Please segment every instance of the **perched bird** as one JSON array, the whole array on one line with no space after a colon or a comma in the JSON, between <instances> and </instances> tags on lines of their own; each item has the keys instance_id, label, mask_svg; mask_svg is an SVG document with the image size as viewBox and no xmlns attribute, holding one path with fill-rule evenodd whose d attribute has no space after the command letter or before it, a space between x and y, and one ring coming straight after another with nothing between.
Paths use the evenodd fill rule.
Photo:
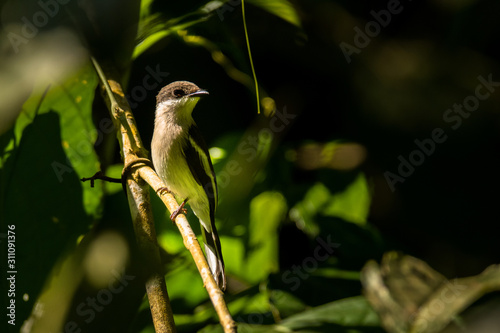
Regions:
<instances>
[{"instance_id":1,"label":"perched bird","mask_svg":"<svg viewBox=\"0 0 500 333\"><path fill-rule=\"evenodd\" d=\"M171 215L172 222L182 209L187 201L194 213L199 219L203 236L207 260L215 280L221 290L225 290L226 280L220 242L216 228L214 216L218 198L218 193L215 175L207 147L196 124L192 117L192 112L200 97L208 95L207 91L188 81L176 81L162 88L157 96L154 131L151 145L152 159L156 172L166 185L166 190L175 195L178 200L184 200L178 210Z\"/></svg>"}]
</instances>

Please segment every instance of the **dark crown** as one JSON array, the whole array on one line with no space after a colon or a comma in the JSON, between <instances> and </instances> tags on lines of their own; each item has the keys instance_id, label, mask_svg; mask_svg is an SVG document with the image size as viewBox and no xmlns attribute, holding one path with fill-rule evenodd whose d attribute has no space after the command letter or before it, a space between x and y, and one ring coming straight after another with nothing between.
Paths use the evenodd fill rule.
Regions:
<instances>
[{"instance_id":1,"label":"dark crown","mask_svg":"<svg viewBox=\"0 0 500 333\"><path fill-rule=\"evenodd\" d=\"M198 86L191 82L187 81L176 81L167 85L161 89L157 96L157 104L163 101L171 99L178 99L183 97L197 92L201 90Z\"/></svg>"}]
</instances>

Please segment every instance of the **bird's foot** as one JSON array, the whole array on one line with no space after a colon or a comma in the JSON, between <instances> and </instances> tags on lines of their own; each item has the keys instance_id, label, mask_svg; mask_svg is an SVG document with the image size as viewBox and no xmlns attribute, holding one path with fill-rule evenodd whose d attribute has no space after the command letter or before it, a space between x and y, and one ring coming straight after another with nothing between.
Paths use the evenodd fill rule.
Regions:
<instances>
[{"instance_id":1,"label":"bird's foot","mask_svg":"<svg viewBox=\"0 0 500 333\"><path fill-rule=\"evenodd\" d=\"M188 199L186 198L181 204L170 216L171 221L174 223L177 216L182 213L182 214L186 214L187 212L187 211L184 207Z\"/></svg>"},{"instance_id":2,"label":"bird's foot","mask_svg":"<svg viewBox=\"0 0 500 333\"><path fill-rule=\"evenodd\" d=\"M161 187L156 190L156 191L158 195L162 195L166 193L173 193L166 187Z\"/></svg>"}]
</instances>

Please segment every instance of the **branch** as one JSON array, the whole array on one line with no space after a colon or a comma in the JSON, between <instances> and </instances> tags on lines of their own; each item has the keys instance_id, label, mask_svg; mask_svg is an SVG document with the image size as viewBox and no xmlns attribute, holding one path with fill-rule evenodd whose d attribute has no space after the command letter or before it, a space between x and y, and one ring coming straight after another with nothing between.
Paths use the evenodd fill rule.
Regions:
<instances>
[{"instance_id":1,"label":"branch","mask_svg":"<svg viewBox=\"0 0 500 333\"><path fill-rule=\"evenodd\" d=\"M90 185L92 189L94 186L95 180L103 180L109 182L118 183L122 183L121 179L118 179L106 176L104 174L102 171L98 171L91 177L85 178L87 177L84 177L79 180L83 182L90 181Z\"/></svg>"},{"instance_id":2,"label":"branch","mask_svg":"<svg viewBox=\"0 0 500 333\"><path fill-rule=\"evenodd\" d=\"M363 268L361 272L361 279L365 296L380 318L383 327L387 332L398 333L435 333L440 332L465 309L489 292L496 292L500 290L500 265L491 265L479 275L448 280L422 260L395 252L384 253L380 266L374 261L369 261Z\"/></svg>"},{"instance_id":3,"label":"branch","mask_svg":"<svg viewBox=\"0 0 500 333\"><path fill-rule=\"evenodd\" d=\"M159 333L175 333L176 330L163 273L150 202L149 187L145 184L129 177L126 183L127 193L136 239L140 253L145 262L147 273L146 288L155 330ZM147 153L143 146L137 131L132 113L119 83L115 80L116 76L108 72L104 73L97 61L92 59L102 85L106 91L105 98L116 129L122 155L125 165L138 158L147 158Z\"/></svg>"},{"instance_id":4,"label":"branch","mask_svg":"<svg viewBox=\"0 0 500 333\"><path fill-rule=\"evenodd\" d=\"M225 333L231 333L236 332L236 324L233 320L224 301L222 292L217 285L212 274L199 243L186 218L183 214L179 214L176 218L175 223L181 233L185 247L189 250L194 260L210 298L219 317L220 321ZM140 177L146 181L156 192L171 213L175 211L179 206L173 195L169 193L160 194L160 189L166 187L154 171L149 166L140 166L138 170Z\"/></svg>"},{"instance_id":5,"label":"branch","mask_svg":"<svg viewBox=\"0 0 500 333\"><path fill-rule=\"evenodd\" d=\"M144 148L137 129L133 115L119 83L108 75L105 76L98 63L93 59L94 64L109 98L108 105L118 132L118 139L122 148L122 157L126 166L132 165L130 176L127 181L128 188L127 192L137 239L140 248L151 262L154 272L148 280L146 286L156 332L175 332L172 313L161 268L155 231L151 211L148 188L142 180L146 181L156 192L165 186L151 167L143 162L134 165L135 160L140 161L147 157L147 152ZM199 243L186 218L183 214L179 214L176 219L176 224L183 238L183 242L191 254L199 271L206 289L217 313L225 333L231 333L236 332L236 325L232 318L224 301L223 294L217 286ZM175 211L179 206L173 195L169 193L158 194L170 212ZM166 330L160 325L165 319L167 323Z\"/></svg>"}]
</instances>

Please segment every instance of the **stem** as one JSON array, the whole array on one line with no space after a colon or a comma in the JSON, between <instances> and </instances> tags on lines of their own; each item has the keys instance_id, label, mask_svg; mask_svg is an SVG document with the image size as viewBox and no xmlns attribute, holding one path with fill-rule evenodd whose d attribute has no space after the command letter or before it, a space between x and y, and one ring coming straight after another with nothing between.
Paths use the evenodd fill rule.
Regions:
<instances>
[{"instance_id":1,"label":"stem","mask_svg":"<svg viewBox=\"0 0 500 333\"><path fill-rule=\"evenodd\" d=\"M254 66L253 62L253 58L251 52L250 44L248 34L245 15L245 9L244 0L241 1L242 14L243 24L247 47L250 63L252 73L254 80L257 103L257 106L258 114L260 114L260 105L259 90L258 83Z\"/></svg>"},{"instance_id":2,"label":"stem","mask_svg":"<svg viewBox=\"0 0 500 333\"><path fill-rule=\"evenodd\" d=\"M141 255L145 262L147 272L146 289L156 333L175 333L176 329L165 283L153 219L148 186L129 177L127 181L127 193L136 239ZM96 60L92 59L106 93L105 98L116 129L122 152L122 157L126 165L139 157L145 158L147 154L142 144L136 128L134 119L120 85L112 73L104 72Z\"/></svg>"},{"instance_id":3,"label":"stem","mask_svg":"<svg viewBox=\"0 0 500 333\"><path fill-rule=\"evenodd\" d=\"M146 184L140 185L133 180L129 179L127 183L127 193L131 214L134 219L134 229L139 249L145 264L147 271L146 289L155 328L155 332L176 332L175 324L163 273L159 251L150 202L149 188Z\"/></svg>"}]
</instances>

